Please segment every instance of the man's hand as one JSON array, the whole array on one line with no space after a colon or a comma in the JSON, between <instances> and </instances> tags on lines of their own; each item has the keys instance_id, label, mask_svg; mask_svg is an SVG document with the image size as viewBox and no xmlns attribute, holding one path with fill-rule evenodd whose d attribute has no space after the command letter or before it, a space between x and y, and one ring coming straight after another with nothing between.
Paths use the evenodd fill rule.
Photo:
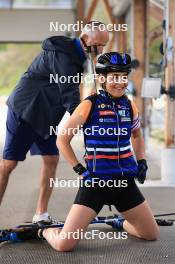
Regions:
<instances>
[{"instance_id":1,"label":"man's hand","mask_svg":"<svg viewBox=\"0 0 175 264\"><path fill-rule=\"evenodd\" d=\"M146 173L148 168L147 163L145 159L142 159L137 161L138 165L138 171L137 178L140 183L143 184L146 178Z\"/></svg>"}]
</instances>

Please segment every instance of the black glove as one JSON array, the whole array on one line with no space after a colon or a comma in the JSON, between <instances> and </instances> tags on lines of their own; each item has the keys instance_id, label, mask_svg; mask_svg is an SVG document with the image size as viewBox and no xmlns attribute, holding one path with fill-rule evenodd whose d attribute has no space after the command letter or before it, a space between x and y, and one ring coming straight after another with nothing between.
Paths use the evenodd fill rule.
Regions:
<instances>
[{"instance_id":1,"label":"black glove","mask_svg":"<svg viewBox=\"0 0 175 264\"><path fill-rule=\"evenodd\" d=\"M146 178L146 173L148 168L147 163L145 159L142 159L137 161L138 167L138 171L137 178L140 183L143 184Z\"/></svg>"},{"instance_id":2,"label":"black glove","mask_svg":"<svg viewBox=\"0 0 175 264\"><path fill-rule=\"evenodd\" d=\"M93 176L92 176L88 170L80 163L79 163L74 167L73 168L73 169L75 172L81 176L83 177L81 179L85 180L86 182L86 180L91 181Z\"/></svg>"}]
</instances>

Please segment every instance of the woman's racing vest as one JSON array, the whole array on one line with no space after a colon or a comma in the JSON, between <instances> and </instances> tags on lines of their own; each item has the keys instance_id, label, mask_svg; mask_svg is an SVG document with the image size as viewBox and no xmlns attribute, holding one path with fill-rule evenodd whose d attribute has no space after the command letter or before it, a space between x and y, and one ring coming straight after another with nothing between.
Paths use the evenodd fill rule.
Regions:
<instances>
[{"instance_id":1,"label":"woman's racing vest","mask_svg":"<svg viewBox=\"0 0 175 264\"><path fill-rule=\"evenodd\" d=\"M112 99L105 91L100 91L100 94L96 95L96 99L93 100L95 95L92 95L86 98L93 102L92 109L90 116L87 121L83 126L84 136L84 141L86 150L85 159L87 166L87 168L94 176L105 180L124 177L135 177L137 174L137 164L133 155L130 142L132 121L132 108L131 104L129 100L125 95L119 98Z\"/></svg>"}]
</instances>

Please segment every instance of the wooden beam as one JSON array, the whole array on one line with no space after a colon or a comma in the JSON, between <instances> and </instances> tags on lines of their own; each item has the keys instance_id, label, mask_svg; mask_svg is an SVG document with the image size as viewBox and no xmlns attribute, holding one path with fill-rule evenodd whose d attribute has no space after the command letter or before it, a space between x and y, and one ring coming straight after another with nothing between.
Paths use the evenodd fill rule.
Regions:
<instances>
[{"instance_id":1,"label":"wooden beam","mask_svg":"<svg viewBox=\"0 0 175 264\"><path fill-rule=\"evenodd\" d=\"M163 39L163 30L162 26L160 26L154 29L150 32L149 33L149 37L148 35L149 39L150 43L151 43L157 38L161 36L162 36Z\"/></svg>"},{"instance_id":2,"label":"wooden beam","mask_svg":"<svg viewBox=\"0 0 175 264\"><path fill-rule=\"evenodd\" d=\"M153 36L152 37L150 40L150 46L157 38L162 37L163 34L161 32L159 33L157 35L157 33Z\"/></svg>"},{"instance_id":3,"label":"wooden beam","mask_svg":"<svg viewBox=\"0 0 175 264\"><path fill-rule=\"evenodd\" d=\"M109 43L108 46L108 51L112 51L115 41L115 35L113 33L112 38Z\"/></svg>"},{"instance_id":4,"label":"wooden beam","mask_svg":"<svg viewBox=\"0 0 175 264\"><path fill-rule=\"evenodd\" d=\"M77 0L77 8L76 15L77 19L82 20L84 20L84 16L85 2L84 0Z\"/></svg>"},{"instance_id":5,"label":"wooden beam","mask_svg":"<svg viewBox=\"0 0 175 264\"><path fill-rule=\"evenodd\" d=\"M76 20L79 21L83 21L84 24L84 18L85 20L84 16L85 4L84 0L77 0L77 5L76 16ZM80 32L76 32L77 36L80 34L81 30L78 31Z\"/></svg>"},{"instance_id":6,"label":"wooden beam","mask_svg":"<svg viewBox=\"0 0 175 264\"><path fill-rule=\"evenodd\" d=\"M76 19L78 21L83 21L83 24L85 19L84 15L85 5L85 1L83 0L78 0L77 4ZM80 82L79 88L80 94L80 99L82 102L83 98L83 83ZM77 38L80 35L81 31L80 29L79 32L76 32Z\"/></svg>"},{"instance_id":7,"label":"wooden beam","mask_svg":"<svg viewBox=\"0 0 175 264\"><path fill-rule=\"evenodd\" d=\"M108 0L103 0L105 8L106 11L112 24L116 24L116 21L113 15L111 6L110 5ZM115 41L115 37L116 33L115 31L112 31L112 38L109 43L108 47L108 51L112 51L112 49L114 45Z\"/></svg>"},{"instance_id":8,"label":"wooden beam","mask_svg":"<svg viewBox=\"0 0 175 264\"><path fill-rule=\"evenodd\" d=\"M126 52L127 46L127 32L125 31L121 31L117 32L117 37L118 47L118 51L121 52ZM125 17L123 16L119 18L118 19L118 24L124 24L125 22Z\"/></svg>"},{"instance_id":9,"label":"wooden beam","mask_svg":"<svg viewBox=\"0 0 175 264\"><path fill-rule=\"evenodd\" d=\"M163 18L163 10L156 6L150 3L149 6L149 11L150 15L156 19L157 20L161 22L162 22Z\"/></svg>"},{"instance_id":10,"label":"wooden beam","mask_svg":"<svg viewBox=\"0 0 175 264\"><path fill-rule=\"evenodd\" d=\"M165 143L166 147L174 147L175 145L175 139L174 135L175 127L175 101L171 100L168 94L165 98ZM173 57L172 61L168 61L165 70L165 86L166 90L169 90L170 85L175 86L175 77L174 79L175 73L175 60ZM175 15L174 17L175 9L175 1L173 0L169 0L169 27L170 25L169 33L169 37L172 37L173 41L173 47L175 44Z\"/></svg>"},{"instance_id":11,"label":"wooden beam","mask_svg":"<svg viewBox=\"0 0 175 264\"><path fill-rule=\"evenodd\" d=\"M146 24L147 18L147 1L133 0L133 17L134 15L133 23L134 43L134 56L138 59L140 63L140 67L133 73L132 78L136 87L137 93L136 102L140 112L143 118L144 118L144 108L143 99L141 99L141 94L142 80L145 74L145 64L146 58L145 54L146 48L146 40L145 42L146 36L146 28L147 22ZM144 127L144 122L142 124Z\"/></svg>"},{"instance_id":12,"label":"wooden beam","mask_svg":"<svg viewBox=\"0 0 175 264\"><path fill-rule=\"evenodd\" d=\"M92 17L97 5L98 1L99 0L93 0L90 7L88 11L88 13L85 19L85 21L86 23L91 20L92 20Z\"/></svg>"},{"instance_id":13,"label":"wooden beam","mask_svg":"<svg viewBox=\"0 0 175 264\"><path fill-rule=\"evenodd\" d=\"M103 0L107 13L108 14L110 19L113 24L115 24L115 19L113 15L111 6L110 5L108 0Z\"/></svg>"}]
</instances>

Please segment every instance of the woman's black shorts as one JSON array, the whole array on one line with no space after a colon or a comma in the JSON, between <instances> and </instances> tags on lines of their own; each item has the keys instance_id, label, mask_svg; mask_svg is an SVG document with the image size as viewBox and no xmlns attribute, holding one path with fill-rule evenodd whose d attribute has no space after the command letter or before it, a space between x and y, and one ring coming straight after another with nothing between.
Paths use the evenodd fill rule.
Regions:
<instances>
[{"instance_id":1,"label":"woman's black shorts","mask_svg":"<svg viewBox=\"0 0 175 264\"><path fill-rule=\"evenodd\" d=\"M80 187L79 188L78 192L74 201L74 204L78 204L86 206L91 208L98 214L104 205L114 205L119 212L123 212L132 208L142 203L145 199L144 197L137 186L134 179L127 179L124 181L128 183L126 184L122 184L123 187L121 187L121 180L118 180L118 185L114 185L118 187L106 187L108 186L102 187L98 186L94 187L87 187L84 185ZM128 185L126 186L124 188L124 185Z\"/></svg>"}]
</instances>

